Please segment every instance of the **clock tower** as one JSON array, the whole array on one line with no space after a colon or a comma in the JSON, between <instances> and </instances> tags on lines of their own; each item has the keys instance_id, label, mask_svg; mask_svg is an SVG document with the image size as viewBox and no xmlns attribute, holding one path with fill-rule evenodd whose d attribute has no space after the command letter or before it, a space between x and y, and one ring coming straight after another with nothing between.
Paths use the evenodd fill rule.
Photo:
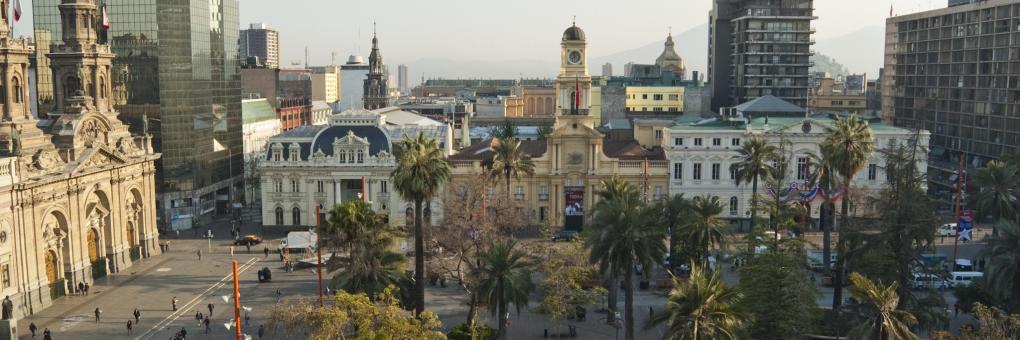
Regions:
<instances>
[{"instance_id":1,"label":"clock tower","mask_svg":"<svg viewBox=\"0 0 1020 340\"><path fill-rule=\"evenodd\" d=\"M588 115L590 106L591 77L588 72L587 61L587 44L584 31L574 24L564 31L561 42L561 67L555 84L557 99L556 115Z\"/></svg>"}]
</instances>

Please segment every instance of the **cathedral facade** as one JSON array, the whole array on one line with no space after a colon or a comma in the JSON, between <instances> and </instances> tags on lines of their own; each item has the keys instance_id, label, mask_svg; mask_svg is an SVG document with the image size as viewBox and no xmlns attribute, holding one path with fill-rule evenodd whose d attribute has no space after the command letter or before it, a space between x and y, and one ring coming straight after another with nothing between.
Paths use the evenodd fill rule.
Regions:
<instances>
[{"instance_id":1,"label":"cathedral facade","mask_svg":"<svg viewBox=\"0 0 1020 340\"><path fill-rule=\"evenodd\" d=\"M109 45L98 43L100 17L95 0L63 0L59 7L64 23L63 45L51 51L55 104L52 112L33 115L26 86L31 48L26 40L10 37L7 1L0 1L3 10L0 28L0 129L0 294L12 298L15 317L33 314L52 304L53 300L72 291L78 283L91 283L95 278L124 270L134 262L160 253L155 218L155 161L160 157L152 149L150 136L132 136L113 108L111 80L112 54Z\"/></svg>"}]
</instances>

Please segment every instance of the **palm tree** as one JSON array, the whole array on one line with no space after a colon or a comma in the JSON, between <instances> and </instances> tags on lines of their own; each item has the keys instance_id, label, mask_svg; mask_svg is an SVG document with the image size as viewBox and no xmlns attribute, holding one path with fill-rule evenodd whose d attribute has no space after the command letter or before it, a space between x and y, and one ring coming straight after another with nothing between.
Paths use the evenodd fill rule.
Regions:
<instances>
[{"instance_id":1,"label":"palm tree","mask_svg":"<svg viewBox=\"0 0 1020 340\"><path fill-rule=\"evenodd\" d=\"M515 138L507 138L509 139L494 140L495 144L493 148L492 158L486 161L484 165L490 172L493 176L500 176L505 179L507 199L510 200L511 190L511 177L515 178L519 178L521 174L533 175L535 166L530 157L521 147L521 141Z\"/></svg>"},{"instance_id":2,"label":"palm tree","mask_svg":"<svg viewBox=\"0 0 1020 340\"><path fill-rule=\"evenodd\" d=\"M824 153L824 149L821 155L809 154L809 165L813 170L810 182L812 186L817 185L822 194L820 195L823 201L819 211L819 226L823 233L823 273L827 275L831 274L831 253L831 233L833 224L834 212L834 203L826 193L834 192L840 189L839 179L828 160L832 157Z\"/></svg>"},{"instance_id":3,"label":"palm tree","mask_svg":"<svg viewBox=\"0 0 1020 340\"><path fill-rule=\"evenodd\" d=\"M845 237L843 233L847 227L849 219L848 215L851 197L850 192L851 181L854 176L869 163L870 158L876 147L872 131L868 123L855 115L846 118L836 117L831 127L826 127L827 136L819 147L834 171L843 177L841 182L842 188L841 216L839 227L841 234L837 244L837 257L834 280L835 284L833 299L833 310L837 316L842 300L843 265L846 257L842 254Z\"/></svg>"},{"instance_id":4,"label":"palm tree","mask_svg":"<svg viewBox=\"0 0 1020 340\"><path fill-rule=\"evenodd\" d=\"M530 264L525 253L516 248L516 241L512 241L494 243L488 250L477 253L477 265L472 268L471 274L478 279L478 293L487 303L491 312L497 316L499 335L501 339L506 337L506 327L509 304L514 304L519 315L521 306L527 306L529 297L535 287L531 279Z\"/></svg>"},{"instance_id":5,"label":"palm tree","mask_svg":"<svg viewBox=\"0 0 1020 340\"><path fill-rule=\"evenodd\" d=\"M1007 310L1015 312L1020 309L1020 226L1006 221L1000 221L996 227L1000 232L991 238L984 254L988 259L988 264L985 270L986 282L990 291L1007 304Z\"/></svg>"},{"instance_id":6,"label":"palm tree","mask_svg":"<svg viewBox=\"0 0 1020 340\"><path fill-rule=\"evenodd\" d=\"M743 144L735 157L739 162L733 165L735 168L735 180L737 185L745 184L749 183L752 184L751 219L751 230L753 230L756 224L757 214L757 193L759 180L763 180L772 176L776 170L771 164L778 156L778 152L776 147L771 145L763 138L756 137Z\"/></svg>"},{"instance_id":7,"label":"palm tree","mask_svg":"<svg viewBox=\"0 0 1020 340\"><path fill-rule=\"evenodd\" d=\"M424 310L425 273L423 223L423 204L437 194L450 175L450 165L435 139L427 138L421 132L414 138L405 135L394 151L398 159L396 168L391 175L396 190L404 200L414 202L415 271L415 316L420 315Z\"/></svg>"},{"instance_id":8,"label":"palm tree","mask_svg":"<svg viewBox=\"0 0 1020 340\"><path fill-rule=\"evenodd\" d=\"M733 339L738 339L738 332L746 319L745 313L741 312L739 306L744 297L737 289L726 286L720 272L710 273L695 263L692 263L690 277L685 281L673 277L674 287L667 296L666 308L668 312L655 315L648 321L647 328L666 321L667 327L663 340Z\"/></svg>"},{"instance_id":9,"label":"palm tree","mask_svg":"<svg viewBox=\"0 0 1020 340\"><path fill-rule=\"evenodd\" d=\"M680 237L681 227L689 214L689 207L690 201L686 199L682 193L681 194L670 196L659 203L659 210L662 212L660 216L660 223L667 227L667 232L670 238L669 243L668 254L670 261L670 266L669 270L672 274L673 269L679 262L677 251Z\"/></svg>"},{"instance_id":10,"label":"palm tree","mask_svg":"<svg viewBox=\"0 0 1020 340\"><path fill-rule=\"evenodd\" d=\"M364 293L374 299L390 285L400 287L402 293L408 285L409 281L404 269L406 265L406 259L402 254L390 251L386 248L393 242L388 241L384 244L380 244L364 247L356 251L357 254L352 254L352 260L348 264L347 268L333 277L328 285L333 289L341 289L350 293Z\"/></svg>"},{"instance_id":11,"label":"palm tree","mask_svg":"<svg viewBox=\"0 0 1020 340\"><path fill-rule=\"evenodd\" d=\"M1011 221L1016 221L1018 198L1018 183L1020 183L1020 172L1017 168L1001 161L990 161L986 166L975 173L973 180L978 192L971 196L973 206L979 210L983 216L991 214L996 221L1004 219Z\"/></svg>"},{"instance_id":12,"label":"palm tree","mask_svg":"<svg viewBox=\"0 0 1020 340\"><path fill-rule=\"evenodd\" d=\"M324 235L327 243L343 251L354 252L355 246L359 245L363 238L367 236L372 236L368 233L374 228L379 228L384 225L382 216L374 212L368 204L359 200L355 200L345 203L335 205L331 211L325 225Z\"/></svg>"},{"instance_id":13,"label":"palm tree","mask_svg":"<svg viewBox=\"0 0 1020 340\"><path fill-rule=\"evenodd\" d=\"M640 265L647 268L661 259L665 255L666 247L664 243L665 231L657 222L660 211L653 206L646 206L641 203L638 192L633 186L616 176L602 182L606 189L599 195L605 198L594 206L591 227L593 231L586 244L591 250L590 261L599 265L600 271L605 274L614 275L623 275L625 288L625 336L629 340L634 338L634 321L633 300L634 288L633 279L635 266Z\"/></svg>"},{"instance_id":14,"label":"palm tree","mask_svg":"<svg viewBox=\"0 0 1020 340\"><path fill-rule=\"evenodd\" d=\"M696 262L704 268L708 268L708 258L713 250L722 246L725 241L726 232L725 227L725 222L719 217L724 209L717 196L700 196L693 199L688 207L690 214L689 219L681 228L681 234L686 246L690 247Z\"/></svg>"},{"instance_id":15,"label":"palm tree","mask_svg":"<svg viewBox=\"0 0 1020 340\"><path fill-rule=\"evenodd\" d=\"M917 319L909 312L897 309L900 298L897 293L898 283L894 282L888 286L877 284L857 273L851 273L850 278L853 285L849 288L852 295L868 310L865 314L865 322L853 329L851 338L858 339L881 340L915 340L920 338L910 330L910 326L917 324Z\"/></svg>"}]
</instances>

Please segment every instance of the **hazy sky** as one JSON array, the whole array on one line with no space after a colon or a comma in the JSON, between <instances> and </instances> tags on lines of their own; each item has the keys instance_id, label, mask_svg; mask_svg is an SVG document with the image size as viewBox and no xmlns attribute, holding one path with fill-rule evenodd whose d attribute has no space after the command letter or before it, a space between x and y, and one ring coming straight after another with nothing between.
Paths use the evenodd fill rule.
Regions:
<instances>
[{"instance_id":1,"label":"hazy sky","mask_svg":"<svg viewBox=\"0 0 1020 340\"><path fill-rule=\"evenodd\" d=\"M586 31L589 43L589 56L598 57L640 46L652 41L660 41L671 25L675 34L707 22L712 0L517 0L513 1L463 0L383 0L361 1L331 0L240 0L242 28L253 22L264 22L281 33L282 64L304 59L304 48L308 47L312 64L329 63L331 52L336 51L340 63L350 54L368 55L373 21L377 22L382 51L387 64L411 63L424 58L443 58L455 60L483 60L492 61L557 59L560 35L576 14L578 24ZM883 25L892 4L897 15L946 6L946 0L815 0L817 39L847 34L863 27ZM29 32L32 0L22 0L26 14L16 28L17 33ZM684 54L684 46L676 46L685 58L707 58Z\"/></svg>"}]
</instances>

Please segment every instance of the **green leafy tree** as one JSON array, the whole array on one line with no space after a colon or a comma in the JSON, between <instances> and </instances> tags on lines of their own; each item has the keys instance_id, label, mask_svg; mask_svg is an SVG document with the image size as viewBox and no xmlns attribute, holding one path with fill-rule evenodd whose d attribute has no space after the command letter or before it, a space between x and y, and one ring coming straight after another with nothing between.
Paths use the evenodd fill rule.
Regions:
<instances>
[{"instance_id":1,"label":"green leafy tree","mask_svg":"<svg viewBox=\"0 0 1020 340\"><path fill-rule=\"evenodd\" d=\"M392 179L396 190L404 200L414 202L415 271L415 315L420 315L425 309L424 295L425 285L425 254L423 223L423 205L438 193L440 189L450 176L450 165L435 139L425 137L423 133L419 133L416 137L410 137L405 135L396 148L397 165L392 174Z\"/></svg>"},{"instance_id":2,"label":"green leafy tree","mask_svg":"<svg viewBox=\"0 0 1020 340\"><path fill-rule=\"evenodd\" d=\"M727 234L726 223L719 217L724 209L717 196L700 196L692 199L688 207L689 215L687 222L682 225L680 233L685 244L693 254L694 260L704 268L708 268L709 257L713 250L723 247Z\"/></svg>"},{"instance_id":3,"label":"green leafy tree","mask_svg":"<svg viewBox=\"0 0 1020 340\"><path fill-rule=\"evenodd\" d=\"M1009 315L994 307L989 307L979 303L975 303L972 309L974 317L978 322L978 327L963 327L960 331L960 336L954 336L946 332L936 332L931 339L935 340L976 340L999 339L1016 339L1020 338L1020 315L1016 314Z\"/></svg>"},{"instance_id":4,"label":"green leafy tree","mask_svg":"<svg viewBox=\"0 0 1020 340\"><path fill-rule=\"evenodd\" d=\"M999 233L991 238L985 250L985 255L988 259L988 263L985 269L985 282L990 292L998 299L1005 302L1007 311L1012 312L1020 311L1020 228L1015 224L1001 221L997 226Z\"/></svg>"},{"instance_id":5,"label":"green leafy tree","mask_svg":"<svg viewBox=\"0 0 1020 340\"><path fill-rule=\"evenodd\" d=\"M531 270L532 264L528 261L526 253L517 248L515 241L493 243L487 250L477 254L477 264L473 269L471 275L477 277L479 294L487 303L490 310L498 320L498 335L501 339L506 337L506 329L507 317L510 303L515 306L519 315L521 306L527 307L529 296L535 288L531 278Z\"/></svg>"},{"instance_id":6,"label":"green leafy tree","mask_svg":"<svg viewBox=\"0 0 1020 340\"><path fill-rule=\"evenodd\" d=\"M751 205L752 209L751 224L751 229L753 230L757 222L758 192L758 182L771 177L776 170L772 165L772 161L778 157L778 151L776 147L770 144L763 138L756 137L742 144L735 157L738 162L733 165L735 168L735 180L737 185L745 184L749 183L752 184L752 200Z\"/></svg>"},{"instance_id":7,"label":"green leafy tree","mask_svg":"<svg viewBox=\"0 0 1020 340\"><path fill-rule=\"evenodd\" d=\"M604 198L594 206L591 227L591 235L585 244L591 251L591 262L598 264L601 272L605 274L621 275L624 279L625 297L625 336L629 340L634 338L633 284L634 268L638 264L646 268L662 259L666 251L665 240L665 230L657 223L659 211L641 203L638 191L631 185L618 177L614 177L603 181L604 190L599 195Z\"/></svg>"},{"instance_id":8,"label":"green leafy tree","mask_svg":"<svg viewBox=\"0 0 1020 340\"><path fill-rule=\"evenodd\" d=\"M564 244L536 243L528 253L536 254L541 260L537 263L538 271L542 273L544 278L540 284L541 289L544 294L539 306L543 313L549 316L556 326L561 325L562 321L575 312L574 306L584 306L597 303L606 295L606 289L594 286L599 282L598 268L588 261L589 254L582 242L575 241Z\"/></svg>"},{"instance_id":9,"label":"green leafy tree","mask_svg":"<svg viewBox=\"0 0 1020 340\"><path fill-rule=\"evenodd\" d=\"M647 327L665 323L667 327L663 336L663 340L690 340L739 339L740 332L747 319L747 315L740 308L744 296L738 289L727 287L719 272L710 273L692 262L690 277L685 281L673 278L674 287L667 296L666 308L668 312L655 315L649 321Z\"/></svg>"},{"instance_id":10,"label":"green leafy tree","mask_svg":"<svg viewBox=\"0 0 1020 340\"><path fill-rule=\"evenodd\" d=\"M494 126L489 129L490 138L502 140L507 139L517 139L518 135L518 130L516 125L510 118L506 118L498 125Z\"/></svg>"},{"instance_id":11,"label":"green leafy tree","mask_svg":"<svg viewBox=\"0 0 1020 340\"><path fill-rule=\"evenodd\" d=\"M521 141L513 138L501 139L494 142L492 158L486 161L484 165L492 175L505 178L506 192L508 199L511 194L511 178L519 178L522 174L529 175L533 175L535 166L530 157L521 146Z\"/></svg>"},{"instance_id":12,"label":"green leafy tree","mask_svg":"<svg viewBox=\"0 0 1020 340\"><path fill-rule=\"evenodd\" d=\"M365 293L371 298L376 298L386 287L393 285L402 288L402 291L410 291L410 280L403 269L406 260L403 255L389 250L393 246L394 231L384 221L384 215L374 212L366 202L356 200L335 206L324 233L328 244L339 244L349 255L342 271L331 279L330 288L341 289L354 293Z\"/></svg>"},{"instance_id":13,"label":"green leafy tree","mask_svg":"<svg viewBox=\"0 0 1020 340\"><path fill-rule=\"evenodd\" d=\"M849 209L852 198L851 191L851 182L858 172L868 165L870 158L876 147L873 133L868 123L856 115L848 117L835 117L832 126L825 129L827 136L820 146L822 151L834 171L842 176L842 198L839 228L842 234L837 244L837 253L841 254L845 246L846 237L842 237L843 228L849 224ZM833 309L838 316L843 297L843 281L845 257L840 254L837 258L835 271L833 305Z\"/></svg>"},{"instance_id":14,"label":"green leafy tree","mask_svg":"<svg viewBox=\"0 0 1020 340\"><path fill-rule=\"evenodd\" d=\"M682 226L688 218L690 214L689 206L691 202L682 194L667 196L665 199L658 203L658 208L661 212L659 224L666 226L669 237L669 243L668 254L670 261L670 273L680 263L679 246L681 239Z\"/></svg>"},{"instance_id":15,"label":"green leafy tree","mask_svg":"<svg viewBox=\"0 0 1020 340\"><path fill-rule=\"evenodd\" d=\"M744 295L743 305L751 320L747 331L757 339L796 339L813 331L813 319L820 311L816 306L817 291L804 268L804 256L799 252L773 252L762 255L740 269L740 290Z\"/></svg>"},{"instance_id":16,"label":"green leafy tree","mask_svg":"<svg viewBox=\"0 0 1020 340\"><path fill-rule=\"evenodd\" d=\"M978 190L968 198L972 201L970 205L974 207L983 215L991 215L996 221L1003 220L1016 221L1017 214L1018 194L1020 179L1020 172L1016 166L1000 161L992 161L974 174L973 181Z\"/></svg>"},{"instance_id":17,"label":"green leafy tree","mask_svg":"<svg viewBox=\"0 0 1020 340\"><path fill-rule=\"evenodd\" d=\"M424 312L417 318L407 316L397 301L396 287L389 287L374 300L363 294L351 294L340 290L324 307L311 300L301 300L294 303L275 304L269 311L269 320L267 324L268 338L275 339L310 339L314 340L357 339L369 340L374 339L447 339L440 330L441 324L437 316L430 312Z\"/></svg>"},{"instance_id":18,"label":"green leafy tree","mask_svg":"<svg viewBox=\"0 0 1020 340\"><path fill-rule=\"evenodd\" d=\"M858 339L885 340L913 340L920 338L911 331L910 327L918 322L916 318L908 312L897 309L899 298L897 291L898 282L887 286L878 284L857 273L851 273L850 278L852 285L849 292L868 310L864 313L865 322L854 328L851 332L851 338Z\"/></svg>"}]
</instances>

